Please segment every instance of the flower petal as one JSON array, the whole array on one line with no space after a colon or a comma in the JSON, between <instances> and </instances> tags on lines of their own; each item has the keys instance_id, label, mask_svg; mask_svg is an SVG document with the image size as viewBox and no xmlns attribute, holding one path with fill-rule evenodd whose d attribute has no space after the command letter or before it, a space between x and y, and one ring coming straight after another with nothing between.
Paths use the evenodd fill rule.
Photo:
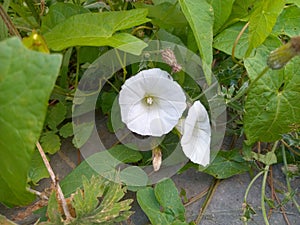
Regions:
<instances>
[{"instance_id":1,"label":"flower petal","mask_svg":"<svg viewBox=\"0 0 300 225\"><path fill-rule=\"evenodd\" d=\"M186 107L186 98L182 89L170 76L167 72L156 68L153 69L145 70L130 78L124 83L120 92L119 99L122 120L130 130L141 135L161 136L171 131L178 122L178 121ZM145 97L150 95L153 99L153 104L149 105L145 102Z\"/></svg>"},{"instance_id":2,"label":"flower petal","mask_svg":"<svg viewBox=\"0 0 300 225\"><path fill-rule=\"evenodd\" d=\"M181 144L183 151L188 158L193 162L205 166L209 164L210 156L210 147L211 131L209 122L209 118L206 110L200 101L196 101L190 109L184 123L183 135L181 140Z\"/></svg>"}]
</instances>

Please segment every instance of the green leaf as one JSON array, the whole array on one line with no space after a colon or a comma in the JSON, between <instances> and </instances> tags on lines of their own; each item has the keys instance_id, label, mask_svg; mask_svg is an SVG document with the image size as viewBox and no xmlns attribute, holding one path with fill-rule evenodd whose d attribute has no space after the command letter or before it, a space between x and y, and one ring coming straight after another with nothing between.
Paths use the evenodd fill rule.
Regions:
<instances>
[{"instance_id":1,"label":"green leaf","mask_svg":"<svg viewBox=\"0 0 300 225\"><path fill-rule=\"evenodd\" d=\"M205 169L202 171L213 176L218 179L224 179L228 178L237 174L240 174L249 171L250 167L248 163L242 157L239 152L239 150L233 150L229 151L219 151L216 157L210 165Z\"/></svg>"},{"instance_id":2,"label":"green leaf","mask_svg":"<svg viewBox=\"0 0 300 225\"><path fill-rule=\"evenodd\" d=\"M0 158L3 159L0 165L0 201L5 204L10 206L15 205L22 205L30 203L35 197L26 191L27 176L35 146L42 129L46 113L48 100L58 74L61 61L61 55L50 55L32 51L26 49L18 38L12 38L0 43L0 120L0 150Z\"/></svg>"},{"instance_id":3,"label":"green leaf","mask_svg":"<svg viewBox=\"0 0 300 225\"><path fill-rule=\"evenodd\" d=\"M299 57L295 57L292 61L288 63L284 69L268 71L256 84L249 92L245 105L244 128L249 144L251 144L257 141L272 142L281 138L283 134L290 132L294 126L300 126L300 108L299 104L300 86L300 69L299 65L300 61ZM248 61L248 65L255 71L254 67L259 68L259 64L257 61L251 62Z\"/></svg>"},{"instance_id":4,"label":"green leaf","mask_svg":"<svg viewBox=\"0 0 300 225\"><path fill-rule=\"evenodd\" d=\"M110 114L111 109L116 97L117 97L117 94L114 92L104 92L101 96L101 109L104 115L105 114Z\"/></svg>"},{"instance_id":5,"label":"green leaf","mask_svg":"<svg viewBox=\"0 0 300 225\"><path fill-rule=\"evenodd\" d=\"M74 196L73 199L74 200L73 205L75 209L76 213L76 217L79 218L83 217L87 214L91 213L96 208L99 203L99 202L97 198L102 196L105 190L105 180L94 177L91 178L90 181L85 177L83 175L82 180L82 181L84 193L79 189Z\"/></svg>"},{"instance_id":6,"label":"green leaf","mask_svg":"<svg viewBox=\"0 0 300 225\"><path fill-rule=\"evenodd\" d=\"M76 193L73 196L72 206L76 213L76 217L67 222L67 223L71 225L84 224L102 224L113 225L128 219L132 214L133 212L129 211L131 207L132 199L121 200L125 194L124 190L121 184L116 182L111 182L102 177L98 176L93 176L89 179L83 176L82 179L83 186L83 190L77 189ZM55 221L50 224L54 224L57 219L57 215L53 214L52 212L51 216ZM54 213L55 211L55 205L52 206ZM51 220L50 215L49 218ZM48 211L49 213L49 206Z\"/></svg>"},{"instance_id":7,"label":"green leaf","mask_svg":"<svg viewBox=\"0 0 300 225\"><path fill-rule=\"evenodd\" d=\"M142 209L145 213L149 219L152 224L164 224L168 225L175 224L179 224L188 225L185 222L185 209L183 205L179 196L178 191L175 185L171 179L167 179L156 184L154 189L149 187L142 189L138 190L137 195L137 200Z\"/></svg>"},{"instance_id":8,"label":"green leaf","mask_svg":"<svg viewBox=\"0 0 300 225\"><path fill-rule=\"evenodd\" d=\"M51 222L47 222L44 224L56 224L58 225L63 224L59 209L58 203L56 197L56 193L53 191L50 196L49 198L47 210L47 215L48 217Z\"/></svg>"},{"instance_id":9,"label":"green leaf","mask_svg":"<svg viewBox=\"0 0 300 225\"><path fill-rule=\"evenodd\" d=\"M45 153L48 153L53 154L57 152L60 149L61 143L59 136L53 132L47 132L43 133L40 139L41 145Z\"/></svg>"},{"instance_id":10,"label":"green leaf","mask_svg":"<svg viewBox=\"0 0 300 225\"><path fill-rule=\"evenodd\" d=\"M69 122L65 124L60 128L59 133L63 138L65 138L69 137L73 135L73 127L72 122Z\"/></svg>"},{"instance_id":11,"label":"green leaf","mask_svg":"<svg viewBox=\"0 0 300 225\"><path fill-rule=\"evenodd\" d=\"M54 27L50 32L46 32L44 36L49 47L54 50L59 51L72 46L109 46L118 48L121 50L129 52L133 54L140 54L143 48L147 47L147 44L135 37L127 33L115 33L118 31L131 28L149 21L146 17L147 13L147 9L135 9L135 10L94 13L87 13L75 15L68 18Z\"/></svg>"},{"instance_id":12,"label":"green leaf","mask_svg":"<svg viewBox=\"0 0 300 225\"><path fill-rule=\"evenodd\" d=\"M41 28L41 32L44 33L51 31L55 26L63 22L68 18L74 15L86 13L91 12L81 6L69 3L62 3L58 2L55 4L51 5L50 9L49 7L49 12L43 17L42 22Z\"/></svg>"},{"instance_id":13,"label":"green leaf","mask_svg":"<svg viewBox=\"0 0 300 225\"><path fill-rule=\"evenodd\" d=\"M49 173L46 167L45 166L40 154L39 153L36 149L32 157L32 159L30 164L30 168L28 174L28 178L30 183L31 181L35 186L41 179L45 178L47 178L49 177Z\"/></svg>"},{"instance_id":14,"label":"green leaf","mask_svg":"<svg viewBox=\"0 0 300 225\"><path fill-rule=\"evenodd\" d=\"M201 0L197 1L191 0L179 0L180 5L185 16L192 30L195 37L198 48L199 49L201 58L202 58L203 68L207 83L210 84L211 82L211 67L213 56L212 46L213 38L213 22L214 24L213 10L212 6L207 3L206 0Z\"/></svg>"},{"instance_id":15,"label":"green leaf","mask_svg":"<svg viewBox=\"0 0 300 225\"><path fill-rule=\"evenodd\" d=\"M115 177L116 173L120 169L116 166L121 162L126 163L131 163L138 162L142 157L141 153L123 145L117 145L106 151L99 152L92 155L84 161L69 174L60 182L63 191L65 195L69 195L74 192L77 188L82 186L82 182L78 177L86 176L88 179L95 175L100 174L109 176L111 173L111 178ZM122 170L119 172L122 173Z\"/></svg>"},{"instance_id":16,"label":"green leaf","mask_svg":"<svg viewBox=\"0 0 300 225\"><path fill-rule=\"evenodd\" d=\"M159 29L156 34L159 40L166 41L176 44L183 46L184 46L184 45L181 39L178 37L167 31L163 29Z\"/></svg>"},{"instance_id":17,"label":"green leaf","mask_svg":"<svg viewBox=\"0 0 300 225\"><path fill-rule=\"evenodd\" d=\"M234 42L238 36L240 32L245 25L245 23L244 22L240 22L231 26L224 30L215 37L213 47L219 50L224 52L229 55L232 55L232 50L234 46ZM241 36L235 48L234 56L239 59L243 58L247 50L249 45L248 42L248 33L246 30Z\"/></svg>"},{"instance_id":18,"label":"green leaf","mask_svg":"<svg viewBox=\"0 0 300 225\"><path fill-rule=\"evenodd\" d=\"M241 21L245 22L249 20L249 17L253 9L254 2L257 0L236 0L234 2L230 16L224 27L226 27L235 23Z\"/></svg>"},{"instance_id":19,"label":"green leaf","mask_svg":"<svg viewBox=\"0 0 300 225\"><path fill-rule=\"evenodd\" d=\"M49 110L47 115L46 122L50 129L54 130L55 131L57 127L65 118L67 111L66 106L60 102L53 106L49 106Z\"/></svg>"},{"instance_id":20,"label":"green leaf","mask_svg":"<svg viewBox=\"0 0 300 225\"><path fill-rule=\"evenodd\" d=\"M130 186L137 186L135 187L142 186L146 186L148 181L148 177L144 170L137 166L132 166L124 169L120 172L120 177L121 181L125 184L130 184Z\"/></svg>"},{"instance_id":21,"label":"green leaf","mask_svg":"<svg viewBox=\"0 0 300 225\"><path fill-rule=\"evenodd\" d=\"M264 155L263 154L259 154L254 152L252 152L252 156L254 159L263 163L266 165L270 165L278 163L277 162L277 158L275 153L273 152L269 152Z\"/></svg>"},{"instance_id":22,"label":"green leaf","mask_svg":"<svg viewBox=\"0 0 300 225\"><path fill-rule=\"evenodd\" d=\"M250 17L249 24L249 49L247 50L248 54L249 56L254 47L255 48L262 44L264 42L271 32L276 22L277 18L281 12L285 4L285 0L279 0L275 1L271 0L266 0L262 1L256 1L256 5L254 6L254 10L252 13Z\"/></svg>"},{"instance_id":23,"label":"green leaf","mask_svg":"<svg viewBox=\"0 0 300 225\"><path fill-rule=\"evenodd\" d=\"M160 182L155 186L154 190L157 200L163 208L164 213L169 213L173 215L174 215L175 218L180 220L181 221L185 221L185 209L182 203L177 189L174 183L171 179L167 179L165 180Z\"/></svg>"},{"instance_id":24,"label":"green leaf","mask_svg":"<svg viewBox=\"0 0 300 225\"><path fill-rule=\"evenodd\" d=\"M72 142L76 148L81 148L87 141L91 135L93 131L95 124L94 122L85 122L87 123L82 123L78 125L74 124L73 123L74 135Z\"/></svg>"},{"instance_id":25,"label":"green leaf","mask_svg":"<svg viewBox=\"0 0 300 225\"><path fill-rule=\"evenodd\" d=\"M292 6L285 8L278 18L276 23L273 29L273 33L274 33L277 35L286 35L290 37L300 35L300 29L299 25L300 17L300 8L296 6Z\"/></svg>"},{"instance_id":26,"label":"green leaf","mask_svg":"<svg viewBox=\"0 0 300 225\"><path fill-rule=\"evenodd\" d=\"M178 7L176 7L176 4L168 2L162 2L164 3L152 5L139 3L135 3L136 8L147 8L149 11L148 17L151 18L151 22L161 28L165 29L172 30L185 27L187 26L187 21L185 17Z\"/></svg>"},{"instance_id":27,"label":"green leaf","mask_svg":"<svg viewBox=\"0 0 300 225\"><path fill-rule=\"evenodd\" d=\"M208 0L208 4L209 2L212 6L214 11L214 24L213 28L214 34L216 34L229 17L231 13L233 4L235 0Z\"/></svg>"},{"instance_id":28,"label":"green leaf","mask_svg":"<svg viewBox=\"0 0 300 225\"><path fill-rule=\"evenodd\" d=\"M250 80L254 80L267 65L267 59L271 51L272 51L277 48L281 45L281 41L277 38L271 36L266 39L265 43L256 49L255 54L250 57L246 58L244 64L249 76Z\"/></svg>"},{"instance_id":29,"label":"green leaf","mask_svg":"<svg viewBox=\"0 0 300 225\"><path fill-rule=\"evenodd\" d=\"M160 209L160 205L156 199L153 188L149 187L137 191L137 200L139 204L142 209L146 214L152 224L166 224L166 225L170 224L170 223L166 217L168 216L166 214L161 212Z\"/></svg>"},{"instance_id":30,"label":"green leaf","mask_svg":"<svg viewBox=\"0 0 300 225\"><path fill-rule=\"evenodd\" d=\"M101 54L101 50L100 52L99 47L96 47L84 46L78 49L78 63L93 63Z\"/></svg>"}]
</instances>

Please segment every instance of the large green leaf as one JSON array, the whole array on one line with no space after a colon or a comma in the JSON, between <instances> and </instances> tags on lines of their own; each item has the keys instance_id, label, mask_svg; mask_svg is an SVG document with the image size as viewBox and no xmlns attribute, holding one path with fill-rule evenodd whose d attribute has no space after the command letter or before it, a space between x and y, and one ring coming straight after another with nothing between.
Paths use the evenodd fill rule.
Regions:
<instances>
[{"instance_id":1,"label":"large green leaf","mask_svg":"<svg viewBox=\"0 0 300 225\"><path fill-rule=\"evenodd\" d=\"M245 161L242 157L239 152L239 150L233 150L229 151L219 151L216 157L212 163L202 172L204 172L213 176L216 178L221 179L225 179L234 175L243 173L249 171L250 167L249 168L249 163Z\"/></svg>"},{"instance_id":2,"label":"large green leaf","mask_svg":"<svg viewBox=\"0 0 300 225\"><path fill-rule=\"evenodd\" d=\"M214 34L217 33L217 32L227 20L229 17L231 13L234 0L209 0L208 2L212 5L214 12L214 26L213 28Z\"/></svg>"},{"instance_id":3,"label":"large green leaf","mask_svg":"<svg viewBox=\"0 0 300 225\"><path fill-rule=\"evenodd\" d=\"M30 167L31 159L37 141L43 126L47 108L47 101L54 86L55 81L57 77L61 61L61 55L50 55L27 50L18 38L12 38L0 43L0 125L0 156L1 160L0 167L0 201L9 206L16 205L23 205L31 202L35 197L26 191L27 179L27 174Z\"/></svg>"},{"instance_id":4,"label":"large green leaf","mask_svg":"<svg viewBox=\"0 0 300 225\"><path fill-rule=\"evenodd\" d=\"M296 6L292 6L285 8L278 18L276 23L273 29L273 32L277 35L286 35L291 37L294 36L300 35L300 29L299 25L300 21L300 8Z\"/></svg>"},{"instance_id":5,"label":"large green leaf","mask_svg":"<svg viewBox=\"0 0 300 225\"><path fill-rule=\"evenodd\" d=\"M292 61L287 64L286 67L280 70L270 70L260 78L249 92L246 100L245 107L244 126L246 135L248 139L248 144L252 144L257 141L274 141L281 138L281 134L287 133L292 129L292 125L299 125L300 121L299 101L300 83L300 76L299 57L295 57ZM266 66L267 58L270 52L280 46L280 41L275 38L268 38L264 45L258 48L255 55L246 59L245 64L250 80L252 81L263 71Z\"/></svg>"},{"instance_id":6,"label":"large green leaf","mask_svg":"<svg viewBox=\"0 0 300 225\"><path fill-rule=\"evenodd\" d=\"M293 126L300 126L300 107L299 103L300 89L300 59L296 57L292 62L288 63L285 68L277 71L268 71L249 92L245 106L244 128L249 144L251 144L257 141L271 142L280 139L282 134L290 132L293 128ZM248 67L257 67L259 62L248 62Z\"/></svg>"},{"instance_id":7,"label":"large green leaf","mask_svg":"<svg viewBox=\"0 0 300 225\"><path fill-rule=\"evenodd\" d=\"M284 6L285 2L285 0L275 0L277 1L269 0L265 0L263 1L256 1L256 3L254 7L254 11L252 13L250 17L249 24L249 44L248 55L251 53L252 49L257 47L262 44L269 35L271 32L276 22L277 18L281 12Z\"/></svg>"},{"instance_id":8,"label":"large green leaf","mask_svg":"<svg viewBox=\"0 0 300 225\"><path fill-rule=\"evenodd\" d=\"M79 14L91 12L89 10L84 8L81 6L69 3L63 3L57 2L57 3L51 6L48 13L46 15L42 20L41 30L44 34L54 28L58 24L63 22L68 18L74 15Z\"/></svg>"},{"instance_id":9,"label":"large green leaf","mask_svg":"<svg viewBox=\"0 0 300 225\"><path fill-rule=\"evenodd\" d=\"M54 27L50 32L46 32L44 36L48 45L51 49L59 51L72 46L108 46L115 47L127 52L134 54L140 54L143 48L147 46L143 41L127 33L115 33L118 31L128 29L141 24L145 23L149 21L146 17L147 13L147 9L136 9L134 10L109 12L95 13L87 13L75 15L68 18Z\"/></svg>"},{"instance_id":10,"label":"large green leaf","mask_svg":"<svg viewBox=\"0 0 300 225\"><path fill-rule=\"evenodd\" d=\"M183 205L179 196L178 191L175 185L171 179L167 179L156 184L154 189L149 187L141 189L137 192L137 200L142 209L148 217L152 224L163 224L167 225L176 224L188 225L185 221L185 209Z\"/></svg>"},{"instance_id":11,"label":"large green leaf","mask_svg":"<svg viewBox=\"0 0 300 225\"><path fill-rule=\"evenodd\" d=\"M200 0L196 1L192 0L179 0L180 5L185 16L192 30L195 37L198 48L200 52L200 55L202 59L204 74L209 85L211 82L211 70L210 72L213 56L212 44L213 40L213 27L214 21L213 10L212 6L207 3L206 0Z\"/></svg>"}]
</instances>

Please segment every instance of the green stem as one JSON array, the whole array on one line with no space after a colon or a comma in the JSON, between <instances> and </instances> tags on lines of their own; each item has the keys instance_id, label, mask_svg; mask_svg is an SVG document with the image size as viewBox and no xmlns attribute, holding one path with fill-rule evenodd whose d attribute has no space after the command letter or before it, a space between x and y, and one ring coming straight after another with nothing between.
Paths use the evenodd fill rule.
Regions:
<instances>
[{"instance_id":1,"label":"green stem","mask_svg":"<svg viewBox=\"0 0 300 225\"><path fill-rule=\"evenodd\" d=\"M269 168L271 166L267 165L264 170L264 175L262 183L261 196L261 204L262 214L266 225L269 225L269 220L268 222L267 214L265 206L265 192L266 184Z\"/></svg>"},{"instance_id":2,"label":"green stem","mask_svg":"<svg viewBox=\"0 0 300 225\"><path fill-rule=\"evenodd\" d=\"M228 103L232 102L237 100L245 94L249 92L260 78L268 71L269 67L265 67L263 71L252 81L251 82L249 86L247 87L249 88L245 88L240 91L237 95L227 102Z\"/></svg>"},{"instance_id":3,"label":"green stem","mask_svg":"<svg viewBox=\"0 0 300 225\"><path fill-rule=\"evenodd\" d=\"M248 205L247 204L247 198L250 190L255 181L264 173L264 171L260 171L251 181L248 186L245 192L244 199L244 204ZM245 214L245 213L247 209L247 208L245 205L244 212L244 216ZM247 225L247 219L245 219L244 224L245 225Z\"/></svg>"},{"instance_id":4,"label":"green stem","mask_svg":"<svg viewBox=\"0 0 300 225\"><path fill-rule=\"evenodd\" d=\"M284 145L282 145L282 153L283 157L284 169L286 173L285 175L286 179L286 180L288 191L291 195L292 192L292 189L290 183L289 178L287 174L288 169L287 165L287 161L286 156ZM300 207L295 198L294 199L294 195L292 198L293 202L295 205L299 213L300 213Z\"/></svg>"},{"instance_id":5,"label":"green stem","mask_svg":"<svg viewBox=\"0 0 300 225\"><path fill-rule=\"evenodd\" d=\"M112 83L108 80L106 78L106 82L118 93L119 93L119 90L112 84L114 83Z\"/></svg>"},{"instance_id":6,"label":"green stem","mask_svg":"<svg viewBox=\"0 0 300 225\"><path fill-rule=\"evenodd\" d=\"M244 199L244 203L248 202L247 201L247 199L250 189L254 183L264 172L265 171L260 171L251 181L248 186L245 192Z\"/></svg>"},{"instance_id":7,"label":"green stem","mask_svg":"<svg viewBox=\"0 0 300 225\"><path fill-rule=\"evenodd\" d=\"M78 86L79 74L80 66L79 59L79 55L80 47L76 47L77 58L76 62L77 60L76 65L76 71L75 78L75 82L74 86L76 90Z\"/></svg>"},{"instance_id":8,"label":"green stem","mask_svg":"<svg viewBox=\"0 0 300 225\"><path fill-rule=\"evenodd\" d=\"M115 49L116 55L121 66L123 70L123 82L125 82L127 73L126 66L125 66L124 62L126 62L126 52L124 55L124 59L122 60L117 49Z\"/></svg>"},{"instance_id":9,"label":"green stem","mask_svg":"<svg viewBox=\"0 0 300 225\"><path fill-rule=\"evenodd\" d=\"M269 69L268 65L267 67L265 67L263 71L251 82L248 88L247 90L246 88L246 92L247 92L253 88L253 87L256 83Z\"/></svg>"}]
</instances>

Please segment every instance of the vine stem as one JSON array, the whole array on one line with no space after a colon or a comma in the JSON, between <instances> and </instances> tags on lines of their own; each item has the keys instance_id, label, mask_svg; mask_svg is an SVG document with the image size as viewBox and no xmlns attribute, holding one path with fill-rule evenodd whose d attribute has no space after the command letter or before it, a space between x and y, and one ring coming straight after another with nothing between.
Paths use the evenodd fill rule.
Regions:
<instances>
[{"instance_id":1,"label":"vine stem","mask_svg":"<svg viewBox=\"0 0 300 225\"><path fill-rule=\"evenodd\" d=\"M126 53L124 53L124 55L123 60L122 60L120 55L117 49L115 49L116 55L121 66L123 70L123 82L125 82L127 73L126 67L125 63L126 65Z\"/></svg>"},{"instance_id":2,"label":"vine stem","mask_svg":"<svg viewBox=\"0 0 300 225\"><path fill-rule=\"evenodd\" d=\"M265 222L266 225L270 225L269 224L268 218L265 206L265 196L266 186L270 164L268 165L266 165L263 172L264 172L264 176L262 181L261 198L261 206L263 218ZM278 145L278 141L276 141L273 146L271 152L273 152L274 153Z\"/></svg>"},{"instance_id":3,"label":"vine stem","mask_svg":"<svg viewBox=\"0 0 300 225\"><path fill-rule=\"evenodd\" d=\"M268 173L270 165L266 165L266 166L263 172L264 174L263 181L262 181L261 198L261 207L263 218L265 222L266 225L269 225L269 220L268 222L267 214L265 206L265 195L266 183L268 175Z\"/></svg>"},{"instance_id":4,"label":"vine stem","mask_svg":"<svg viewBox=\"0 0 300 225\"><path fill-rule=\"evenodd\" d=\"M42 148L42 147L38 141L36 144L36 145L44 163L47 169L51 179L53 183L57 190L58 195L61 201L63 210L66 217L66 221L68 221L72 219L72 217L70 213L65 199L61 188L59 184L56 179L56 177L48 160Z\"/></svg>"},{"instance_id":5,"label":"vine stem","mask_svg":"<svg viewBox=\"0 0 300 225\"><path fill-rule=\"evenodd\" d=\"M248 202L247 201L247 199L250 189L254 183L264 172L265 171L260 171L251 181L248 186L245 192L244 199L244 203Z\"/></svg>"},{"instance_id":6,"label":"vine stem","mask_svg":"<svg viewBox=\"0 0 300 225\"><path fill-rule=\"evenodd\" d=\"M269 66L265 67L261 73L252 81L251 82L249 86L244 88L241 92L237 93L239 94L237 95L228 101L227 104L228 104L237 100L245 94L249 92L260 78L268 71L269 67L267 67Z\"/></svg>"},{"instance_id":7,"label":"vine stem","mask_svg":"<svg viewBox=\"0 0 300 225\"><path fill-rule=\"evenodd\" d=\"M236 60L235 57L235 50L238 43L242 35L248 27L249 26L249 22L247 22L239 33L234 43L232 50L232 60L236 63L242 66L243 66L243 64Z\"/></svg>"},{"instance_id":8,"label":"vine stem","mask_svg":"<svg viewBox=\"0 0 300 225\"><path fill-rule=\"evenodd\" d=\"M284 145L282 145L282 153L283 157L284 169L287 174L288 169L287 164L286 154L285 152ZM292 192L292 189L290 184L288 175L286 174L285 173L286 179L286 180L288 191L291 195ZM293 196L292 198L293 202L295 205L299 213L300 213L300 207L298 203L297 202Z\"/></svg>"}]
</instances>

